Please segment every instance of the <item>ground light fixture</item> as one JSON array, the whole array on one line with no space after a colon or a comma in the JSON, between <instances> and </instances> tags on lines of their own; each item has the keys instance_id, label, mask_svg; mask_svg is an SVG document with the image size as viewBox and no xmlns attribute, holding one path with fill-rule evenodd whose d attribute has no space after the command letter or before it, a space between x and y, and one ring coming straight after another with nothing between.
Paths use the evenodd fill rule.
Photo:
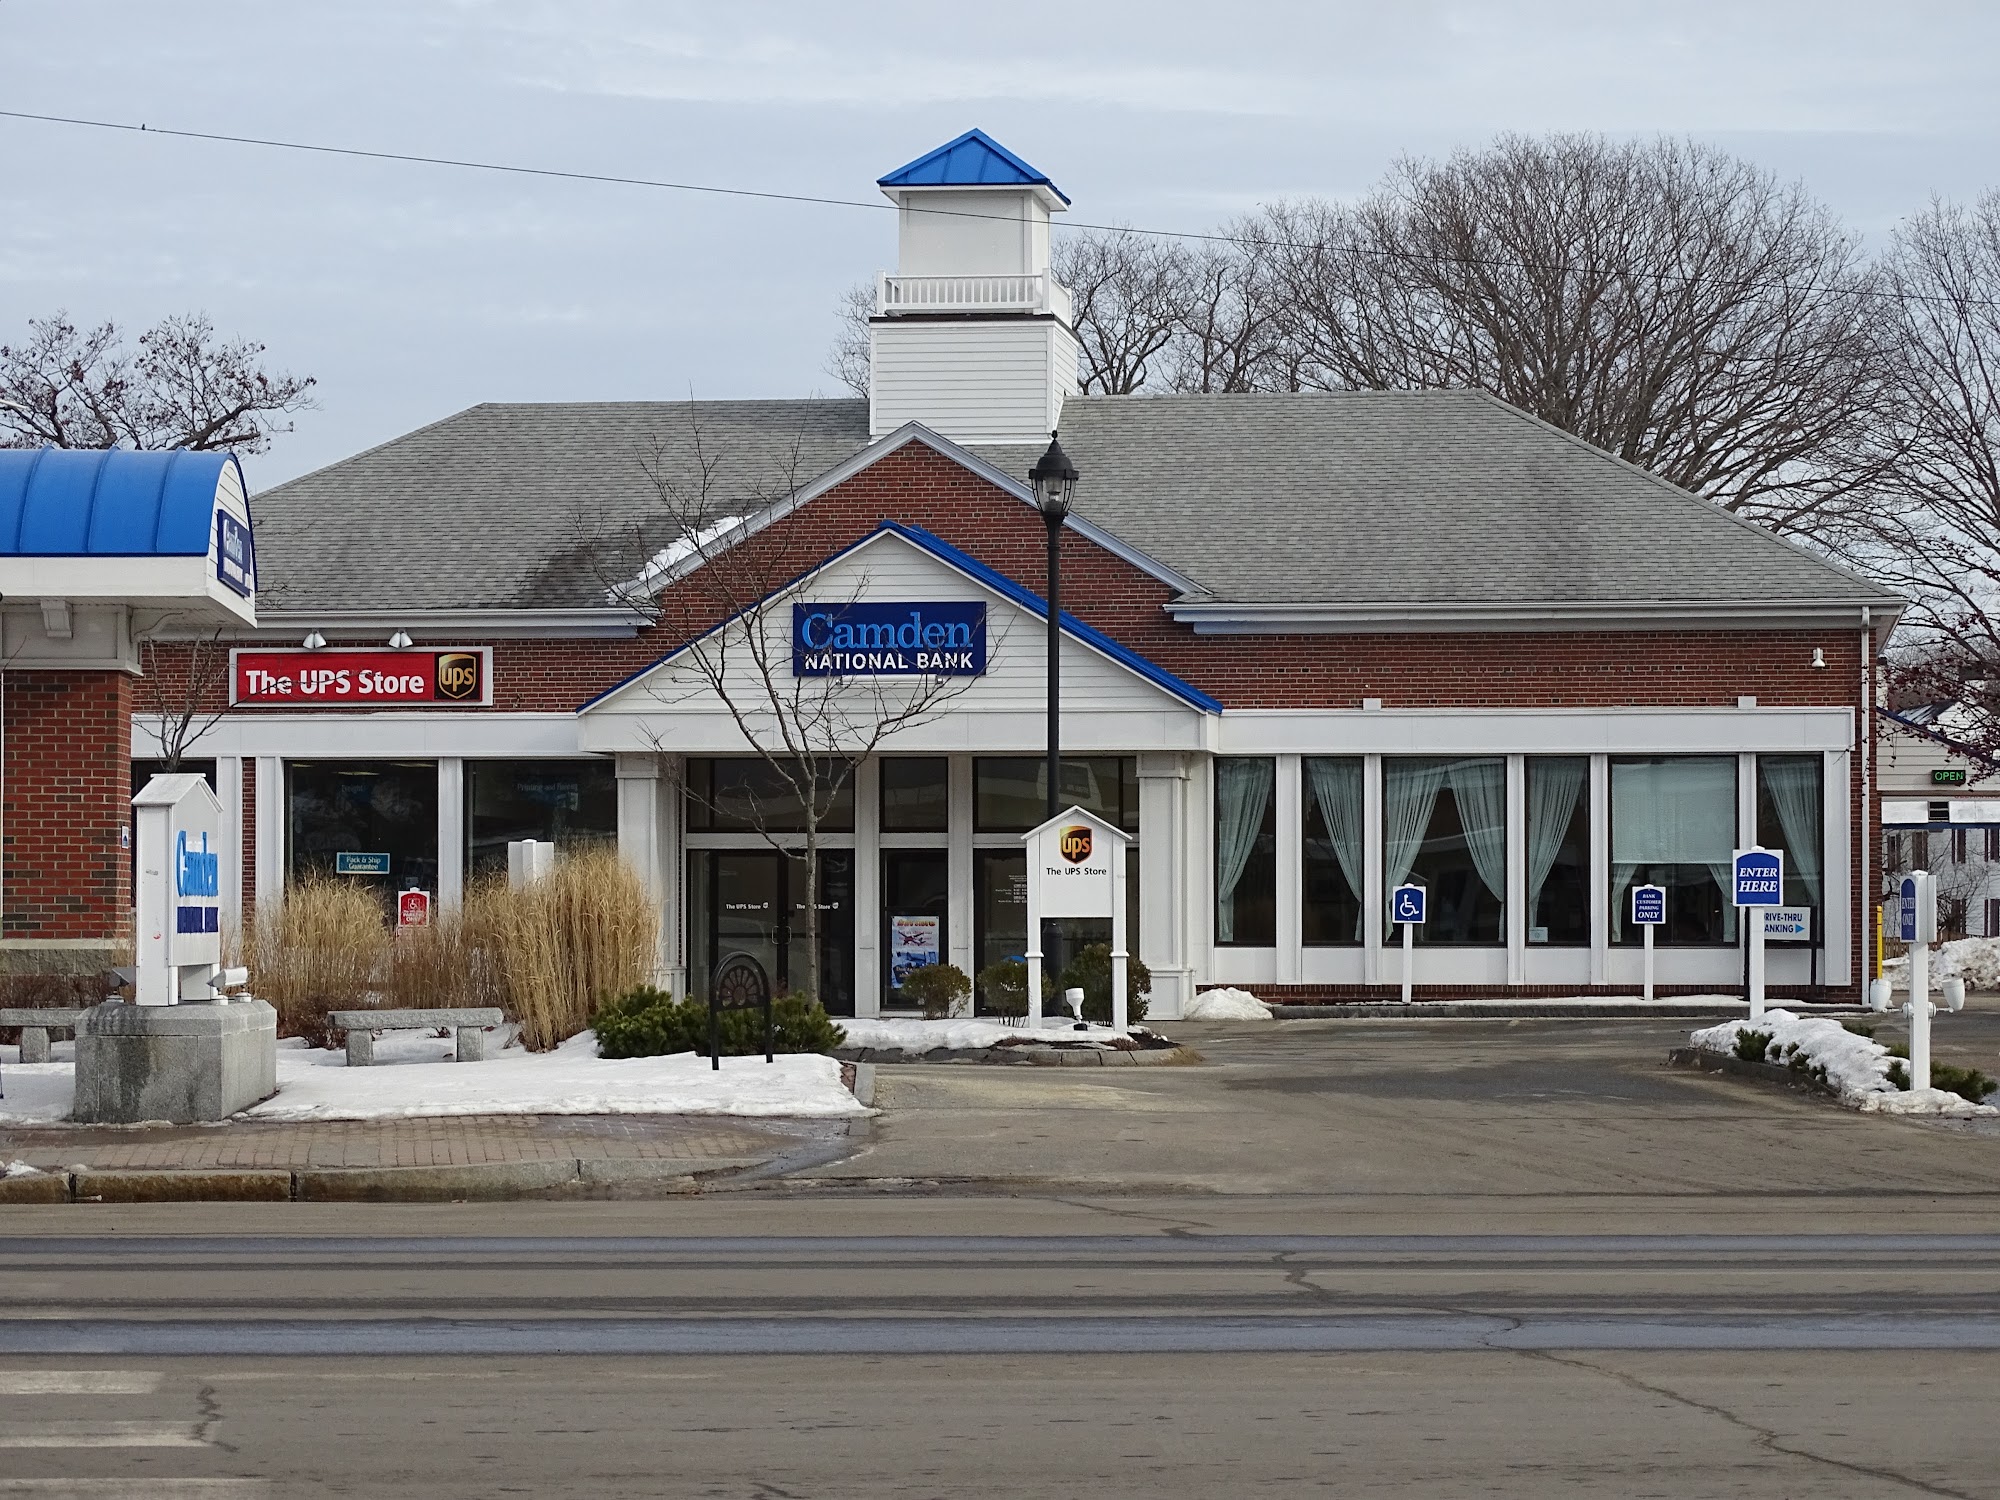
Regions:
<instances>
[{"instance_id":1,"label":"ground light fixture","mask_svg":"<svg viewBox=\"0 0 2000 1500\"><path fill-rule=\"evenodd\" d=\"M1060 533L1068 514L1079 473L1052 431L1050 445L1028 474L1037 507L1044 519L1047 535L1046 587L1047 613L1047 776L1045 816L1052 819L1060 810L1060 687L1059 664L1060 618Z\"/></svg>"}]
</instances>

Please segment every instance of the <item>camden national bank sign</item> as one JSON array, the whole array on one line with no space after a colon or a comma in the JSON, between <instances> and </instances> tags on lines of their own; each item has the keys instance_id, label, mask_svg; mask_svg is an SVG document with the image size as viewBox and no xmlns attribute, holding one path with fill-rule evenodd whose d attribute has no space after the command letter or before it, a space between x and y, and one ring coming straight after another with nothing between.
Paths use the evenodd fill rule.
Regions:
<instances>
[{"instance_id":1,"label":"camden national bank sign","mask_svg":"<svg viewBox=\"0 0 2000 1500\"><path fill-rule=\"evenodd\" d=\"M947 601L831 604L795 603L793 607L793 671L795 676L984 675L987 664L986 604Z\"/></svg>"}]
</instances>

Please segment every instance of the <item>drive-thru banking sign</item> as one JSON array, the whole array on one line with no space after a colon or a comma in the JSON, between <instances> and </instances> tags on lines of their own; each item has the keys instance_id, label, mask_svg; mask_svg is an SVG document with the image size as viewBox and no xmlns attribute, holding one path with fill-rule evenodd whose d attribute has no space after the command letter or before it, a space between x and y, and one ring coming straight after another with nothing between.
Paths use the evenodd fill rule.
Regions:
<instances>
[{"instance_id":1,"label":"drive-thru banking sign","mask_svg":"<svg viewBox=\"0 0 2000 1500\"><path fill-rule=\"evenodd\" d=\"M1748 1012L1752 1019L1762 1018L1765 1006L1765 966L1764 955L1766 932L1764 909L1782 906L1783 858L1782 852L1754 847L1735 851L1732 856L1733 905L1751 911L1748 926Z\"/></svg>"},{"instance_id":2,"label":"drive-thru banking sign","mask_svg":"<svg viewBox=\"0 0 2000 1500\"><path fill-rule=\"evenodd\" d=\"M793 675L798 676L979 676L987 667L986 606L982 603L950 602L899 602L895 603L793 604Z\"/></svg>"},{"instance_id":3,"label":"drive-thru banking sign","mask_svg":"<svg viewBox=\"0 0 2000 1500\"><path fill-rule=\"evenodd\" d=\"M232 651L231 702L236 707L339 706L343 707L486 706L493 702L491 647L454 647L395 649L351 649L330 647L317 649L243 649Z\"/></svg>"}]
</instances>

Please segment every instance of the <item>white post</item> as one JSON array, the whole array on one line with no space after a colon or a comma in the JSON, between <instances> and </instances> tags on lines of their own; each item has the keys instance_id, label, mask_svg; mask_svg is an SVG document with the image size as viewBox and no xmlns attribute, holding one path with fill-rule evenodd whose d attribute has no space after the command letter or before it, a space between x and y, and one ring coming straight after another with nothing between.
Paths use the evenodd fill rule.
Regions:
<instances>
[{"instance_id":1,"label":"white post","mask_svg":"<svg viewBox=\"0 0 2000 1500\"><path fill-rule=\"evenodd\" d=\"M1765 1010L1765 907L1745 907L1740 909L1749 923L1749 995L1748 999L1749 1017L1753 1020L1763 1017Z\"/></svg>"},{"instance_id":2,"label":"white post","mask_svg":"<svg viewBox=\"0 0 2000 1500\"><path fill-rule=\"evenodd\" d=\"M1126 847L1122 841L1113 841L1111 866L1112 878L1111 1024L1115 1031L1122 1033L1128 1029L1129 1017L1126 889Z\"/></svg>"},{"instance_id":3,"label":"white post","mask_svg":"<svg viewBox=\"0 0 2000 1500\"><path fill-rule=\"evenodd\" d=\"M1406 922L1400 924L1402 929L1403 962L1402 967L1402 1004L1411 1004L1413 987L1413 949L1414 923Z\"/></svg>"},{"instance_id":4,"label":"white post","mask_svg":"<svg viewBox=\"0 0 2000 1500\"><path fill-rule=\"evenodd\" d=\"M1654 997L1655 969L1654 960L1655 924L1649 922L1643 925L1644 1000L1650 1004Z\"/></svg>"},{"instance_id":5,"label":"white post","mask_svg":"<svg viewBox=\"0 0 2000 1500\"><path fill-rule=\"evenodd\" d=\"M1929 997L1929 942L1919 941L1912 944L1909 950L1910 999L1905 1008L1909 1021L1908 1039L1910 1086L1912 1090L1930 1088L1930 1019L1934 1009Z\"/></svg>"},{"instance_id":6,"label":"white post","mask_svg":"<svg viewBox=\"0 0 2000 1500\"><path fill-rule=\"evenodd\" d=\"M1038 931L1031 930L1029 937L1029 947L1026 955L1027 971L1027 1027L1031 1030L1039 1030L1043 1024L1042 1007L1042 964L1043 958ZM1031 928L1039 928L1039 922L1032 922Z\"/></svg>"}]
</instances>

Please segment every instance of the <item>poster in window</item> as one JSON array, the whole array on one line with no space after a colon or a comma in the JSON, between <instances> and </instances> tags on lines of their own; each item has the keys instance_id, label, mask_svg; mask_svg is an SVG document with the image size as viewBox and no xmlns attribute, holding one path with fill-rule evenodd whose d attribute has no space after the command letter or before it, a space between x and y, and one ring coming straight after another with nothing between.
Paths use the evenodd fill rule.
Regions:
<instances>
[{"instance_id":1,"label":"poster in window","mask_svg":"<svg viewBox=\"0 0 2000 1500\"><path fill-rule=\"evenodd\" d=\"M941 919L935 915L891 916L889 961L891 989L900 989L906 977L917 969L938 964L940 960Z\"/></svg>"}]
</instances>

